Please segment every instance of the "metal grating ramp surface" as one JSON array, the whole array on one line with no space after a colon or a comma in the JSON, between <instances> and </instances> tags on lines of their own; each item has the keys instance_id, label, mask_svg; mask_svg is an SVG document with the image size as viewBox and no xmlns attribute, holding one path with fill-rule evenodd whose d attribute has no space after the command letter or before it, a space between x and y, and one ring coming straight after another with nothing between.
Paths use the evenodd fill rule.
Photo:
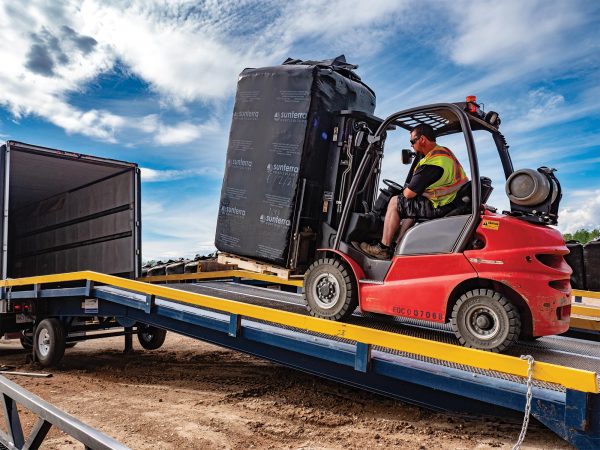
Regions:
<instances>
[{"instance_id":1,"label":"metal grating ramp surface","mask_svg":"<svg viewBox=\"0 0 600 450\"><path fill-rule=\"evenodd\" d=\"M600 344L592 342L557 336L549 336L530 342L519 342L507 351L508 355L517 356L531 354L536 360L591 371L600 372ZM167 287L228 299L307 315L302 295L278 290L221 281L210 281L196 284L168 284ZM418 321L413 319L355 313L348 323L356 325L449 344L458 345L458 341L447 324L442 324ZM408 353L375 347L375 351L457 369L484 376L488 376L518 383L525 384L525 378L476 368ZM249 319L253 322L267 324L283 329L302 332L321 338L352 344L356 342L341 338L310 332L265 321ZM565 389L559 385L536 381L534 386L563 392Z\"/></svg>"}]
</instances>

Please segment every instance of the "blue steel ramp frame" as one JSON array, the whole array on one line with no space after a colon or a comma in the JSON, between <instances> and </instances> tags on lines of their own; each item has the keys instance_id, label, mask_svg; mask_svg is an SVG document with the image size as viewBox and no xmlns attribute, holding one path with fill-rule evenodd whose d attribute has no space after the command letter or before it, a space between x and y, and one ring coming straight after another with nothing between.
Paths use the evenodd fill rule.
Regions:
<instances>
[{"instance_id":1,"label":"blue steel ramp frame","mask_svg":"<svg viewBox=\"0 0 600 450\"><path fill-rule=\"evenodd\" d=\"M98 311L88 315L108 317L123 317L279 363L315 375L438 411L485 416L514 416L524 412L527 388L522 378L526 373L526 362L508 355L500 355L344 324L340 324L304 316L144 283L121 279L91 272L80 272L70 274L0 282L2 286L21 286L18 296L43 302L47 315L55 317L86 316L81 302L86 298L98 298ZM535 363L533 377L542 382L534 385L531 415L578 449L600 449L600 399L597 374L545 363ZM55 282L88 280L84 288L59 288ZM439 364L435 360L452 362L457 364ZM1 297L6 298L8 292L4 289ZM22 290L29 285L33 286L31 290ZM470 358L471 364L460 358Z\"/></svg>"}]
</instances>

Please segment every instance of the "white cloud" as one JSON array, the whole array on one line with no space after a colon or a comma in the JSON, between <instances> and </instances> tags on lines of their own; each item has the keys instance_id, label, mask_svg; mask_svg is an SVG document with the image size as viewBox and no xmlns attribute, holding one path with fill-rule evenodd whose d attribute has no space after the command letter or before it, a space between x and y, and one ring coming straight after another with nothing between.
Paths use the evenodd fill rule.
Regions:
<instances>
[{"instance_id":1,"label":"white cloud","mask_svg":"<svg viewBox=\"0 0 600 450\"><path fill-rule=\"evenodd\" d=\"M174 126L170 126L162 125L155 137L155 142L160 145L174 145L186 143L196 140L201 136L203 127L186 122L182 122Z\"/></svg>"},{"instance_id":2,"label":"white cloud","mask_svg":"<svg viewBox=\"0 0 600 450\"><path fill-rule=\"evenodd\" d=\"M179 180L187 178L204 176L221 177L222 173L213 168L209 167L197 170L158 170L141 166L141 174L142 182L162 182Z\"/></svg>"},{"instance_id":3,"label":"white cloud","mask_svg":"<svg viewBox=\"0 0 600 450\"><path fill-rule=\"evenodd\" d=\"M576 58L582 50L581 46L573 44L567 31L575 30L586 22L585 13L572 2L533 0L524 2L516 0L506 0L499 3L462 1L463 8L454 6L457 36L452 42L450 56L457 64L496 67L508 66L513 71L518 68L522 71L537 70L541 67L558 64L563 60Z\"/></svg>"},{"instance_id":4,"label":"white cloud","mask_svg":"<svg viewBox=\"0 0 600 450\"><path fill-rule=\"evenodd\" d=\"M181 201L175 203L161 200L143 201L142 206L144 227L154 231L144 238L142 251L144 259L163 260L182 257L192 258L197 254L207 254L215 250L214 243L214 236L218 212L219 196L207 196L200 201L196 198Z\"/></svg>"},{"instance_id":5,"label":"white cloud","mask_svg":"<svg viewBox=\"0 0 600 450\"><path fill-rule=\"evenodd\" d=\"M595 229L600 228L600 189L591 189L586 191L573 192L569 197L569 206L561 208L559 212L559 227L562 233L573 233L580 229ZM564 198L562 203L564 204Z\"/></svg>"},{"instance_id":6,"label":"white cloud","mask_svg":"<svg viewBox=\"0 0 600 450\"><path fill-rule=\"evenodd\" d=\"M7 69L0 72L0 103L17 118L29 115L39 116L71 133L76 133L111 142L126 136L129 128L152 134L157 145L178 145L199 139L208 126L184 119L180 124L152 124L152 119L139 126L140 117L129 117L98 108L87 109L70 104L69 95L80 92L99 75L110 72L118 64L148 84L151 90L159 95L159 103L169 108L181 108L190 102L212 102L225 99L234 92L238 72L245 67L278 63L296 42L308 39L322 50L326 41L333 48L351 48L357 53L369 54L379 47L387 35L393 32L391 24L407 4L386 0L374 1L366 10L359 1L305 2L300 9L297 4L224 2L160 1L101 2L97 0L69 1L49 4L40 0L23 3L5 3L0 6L0 58Z\"/></svg>"}]
</instances>

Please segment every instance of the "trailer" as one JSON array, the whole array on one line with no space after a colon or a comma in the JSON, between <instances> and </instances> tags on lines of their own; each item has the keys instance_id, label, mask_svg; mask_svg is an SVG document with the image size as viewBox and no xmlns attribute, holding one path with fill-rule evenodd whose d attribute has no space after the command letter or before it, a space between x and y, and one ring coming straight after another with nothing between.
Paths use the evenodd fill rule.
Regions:
<instances>
[{"instance_id":1,"label":"trailer","mask_svg":"<svg viewBox=\"0 0 600 450\"><path fill-rule=\"evenodd\" d=\"M430 323L428 328L402 318L396 319L357 313L346 324L308 316L299 293L273 290L231 281L212 281L159 285L130 280L89 271L60 274L0 281L2 300L28 300L44 313L37 318L38 328L34 351L42 355L54 352L65 345L65 327L71 317L115 317L157 330L167 330L263 358L309 373L435 410L456 413L500 417L522 414L530 409L531 415L578 449L598 448L600 441L600 401L599 388L600 348L598 342L555 336L545 337L533 342L522 341L512 346L509 354L497 354L459 346L452 332L442 325ZM202 277L208 274L182 274L177 277ZM253 277L239 270L234 278ZM597 308L579 312L597 313ZM299 281L287 281L295 288Z\"/></svg>"},{"instance_id":2,"label":"trailer","mask_svg":"<svg viewBox=\"0 0 600 450\"><path fill-rule=\"evenodd\" d=\"M140 172L137 164L75 153L10 140L0 147L0 199L4 216L0 222L1 247L0 270L3 279L41 275L87 269L128 278L139 277L141 262ZM32 345L34 319L38 313L31 302L15 300L0 300L0 337L20 337L25 348ZM72 338L80 337L89 328L111 328L118 325L114 319L89 325L87 317L80 318L72 317Z\"/></svg>"}]
</instances>

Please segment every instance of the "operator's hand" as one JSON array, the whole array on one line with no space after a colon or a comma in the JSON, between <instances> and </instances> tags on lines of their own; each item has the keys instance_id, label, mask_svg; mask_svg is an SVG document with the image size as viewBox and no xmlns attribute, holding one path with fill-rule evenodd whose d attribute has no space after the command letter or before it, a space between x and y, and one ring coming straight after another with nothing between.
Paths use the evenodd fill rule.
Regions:
<instances>
[{"instance_id":1,"label":"operator's hand","mask_svg":"<svg viewBox=\"0 0 600 450\"><path fill-rule=\"evenodd\" d=\"M406 187L403 191L403 196L408 199L409 199L413 198L417 196L417 193L413 191L408 187Z\"/></svg>"}]
</instances>

